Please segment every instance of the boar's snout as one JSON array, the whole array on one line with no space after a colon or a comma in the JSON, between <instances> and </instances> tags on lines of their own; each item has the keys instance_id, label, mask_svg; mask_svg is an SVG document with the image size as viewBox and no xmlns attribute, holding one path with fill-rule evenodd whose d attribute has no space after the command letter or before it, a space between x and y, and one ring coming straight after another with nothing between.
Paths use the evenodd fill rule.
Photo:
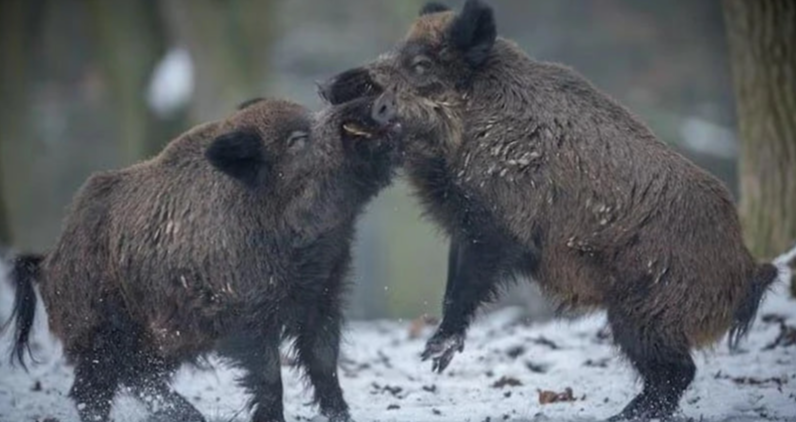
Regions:
<instances>
[{"instance_id":1,"label":"boar's snout","mask_svg":"<svg viewBox=\"0 0 796 422\"><path fill-rule=\"evenodd\" d=\"M384 93L375 100L371 110L371 117L378 125L385 126L393 123L396 117L396 103L395 96L389 93Z\"/></svg>"},{"instance_id":2,"label":"boar's snout","mask_svg":"<svg viewBox=\"0 0 796 422\"><path fill-rule=\"evenodd\" d=\"M342 112L342 128L346 139L382 139L393 138L400 135L401 131L395 94L388 92L384 92L380 95L355 99L348 102L339 107Z\"/></svg>"},{"instance_id":3,"label":"boar's snout","mask_svg":"<svg viewBox=\"0 0 796 422\"><path fill-rule=\"evenodd\" d=\"M372 79L367 69L363 67L359 67L347 70L332 77L326 81L318 84L318 93L320 97L332 105L339 105L361 97L376 95L383 91Z\"/></svg>"}]
</instances>

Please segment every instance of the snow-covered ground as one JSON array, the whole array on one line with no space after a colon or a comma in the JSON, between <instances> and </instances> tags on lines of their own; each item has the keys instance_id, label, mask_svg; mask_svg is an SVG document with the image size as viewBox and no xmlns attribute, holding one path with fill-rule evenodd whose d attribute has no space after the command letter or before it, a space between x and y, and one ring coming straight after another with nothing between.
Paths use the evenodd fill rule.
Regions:
<instances>
[{"instance_id":1,"label":"snow-covered ground","mask_svg":"<svg viewBox=\"0 0 796 422\"><path fill-rule=\"evenodd\" d=\"M599 315L571 322L562 321L537 325L526 325L511 308L481 318L471 330L465 349L442 375L432 374L429 362L420 362L419 353L433 328L417 322L353 322L348 326L341 364L342 385L356 421L446 421L465 422L599 420L618 412L640 388L628 366L615 354L604 327L604 318ZM724 342L711 351L697 353L698 376L682 401L684 416L698 420L723 421L796 420L796 302L787 299L782 285L764 302L758 320L741 353L730 355ZM0 422L44 421L74 422L78 417L66 395L72 381L72 369L64 364L57 345L48 343L39 322L37 359L41 362L28 373L0 358ZM245 395L235 384L236 373L212 357L213 368L208 371L185 367L175 377L175 388L190 399L211 421L246 421ZM318 420L316 409L310 403L310 393L294 369L284 366L286 419L290 421ZM146 419L142 405L121 393L112 414L117 422L140 421ZM9 314L10 292L4 280L0 280L0 319ZM573 401L540 404L553 393L563 393L569 387Z\"/></svg>"}]
</instances>

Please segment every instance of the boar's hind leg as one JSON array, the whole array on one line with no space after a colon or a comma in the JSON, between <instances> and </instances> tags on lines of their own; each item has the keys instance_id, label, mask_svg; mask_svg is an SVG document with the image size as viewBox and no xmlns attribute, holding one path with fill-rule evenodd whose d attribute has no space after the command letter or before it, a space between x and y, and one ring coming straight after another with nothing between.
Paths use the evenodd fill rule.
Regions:
<instances>
[{"instance_id":1,"label":"boar's hind leg","mask_svg":"<svg viewBox=\"0 0 796 422\"><path fill-rule=\"evenodd\" d=\"M351 422L348 406L344 399L342 390L339 383L337 368L339 352L342 319L339 292L345 272L345 266L341 263L340 267L334 272L326 285L330 287L328 292L320 298L319 303L309 309L302 323L296 342L299 363L304 369L315 391L315 401L319 405L321 413L332 422Z\"/></svg>"},{"instance_id":2,"label":"boar's hind leg","mask_svg":"<svg viewBox=\"0 0 796 422\"><path fill-rule=\"evenodd\" d=\"M115 358L116 354L111 351L104 350L101 343L89 352L79 354L76 360L75 371L75 380L70 390L69 395L76 404L81 421L86 422L107 421L110 413L111 407L119 382L119 363Z\"/></svg>"},{"instance_id":3,"label":"boar's hind leg","mask_svg":"<svg viewBox=\"0 0 796 422\"><path fill-rule=\"evenodd\" d=\"M443 305L443 319L435 334L427 343L422 356L424 360L433 358L433 370L442 372L452 360L454 352L463 350L465 333L479 306L495 297L507 262L508 253L500 242L493 242L482 239L471 239L461 236L454 236L451 240L449 256L447 282Z\"/></svg>"},{"instance_id":4,"label":"boar's hind leg","mask_svg":"<svg viewBox=\"0 0 796 422\"><path fill-rule=\"evenodd\" d=\"M688 343L684 337L663 334L660 326L639 327L637 320L620 311L608 309L608 317L615 342L620 348L643 379L643 390L624 409L621 413L609 419L609 421L663 419L668 419L677 411L681 397L694 378L696 368L689 351Z\"/></svg>"},{"instance_id":5,"label":"boar's hind leg","mask_svg":"<svg viewBox=\"0 0 796 422\"><path fill-rule=\"evenodd\" d=\"M281 376L281 366L279 350L280 337L278 332L258 332L258 330L243 330L223 340L219 350L220 354L230 359L234 365L243 370L245 374L238 380L239 384L251 394L250 406L254 409L252 416L252 422L284 422L283 409L283 390Z\"/></svg>"},{"instance_id":6,"label":"boar's hind leg","mask_svg":"<svg viewBox=\"0 0 796 422\"><path fill-rule=\"evenodd\" d=\"M133 392L146 406L148 411L152 413L151 417L146 421L150 422L167 422L171 421L194 422L205 422L205 418L201 414L187 399L172 389L168 381L170 372L159 372L144 376L132 383L131 388Z\"/></svg>"}]
</instances>

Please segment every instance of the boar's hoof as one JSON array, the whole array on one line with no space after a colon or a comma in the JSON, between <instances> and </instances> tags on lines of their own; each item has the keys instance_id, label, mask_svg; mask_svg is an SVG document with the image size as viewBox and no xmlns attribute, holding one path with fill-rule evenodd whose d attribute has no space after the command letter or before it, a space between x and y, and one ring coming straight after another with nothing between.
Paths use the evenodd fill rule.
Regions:
<instances>
[{"instance_id":1,"label":"boar's hoof","mask_svg":"<svg viewBox=\"0 0 796 422\"><path fill-rule=\"evenodd\" d=\"M329 422L354 422L354 421L350 416L349 414L345 413L346 414L328 415L327 418Z\"/></svg>"},{"instance_id":2,"label":"boar's hoof","mask_svg":"<svg viewBox=\"0 0 796 422\"><path fill-rule=\"evenodd\" d=\"M677 401L669 400L665 397L656 399L653 395L646 393L642 393L637 396L618 414L607 419L607 422L636 422L656 420L657 421L666 422L675 420L674 414L677 410Z\"/></svg>"},{"instance_id":3,"label":"boar's hoof","mask_svg":"<svg viewBox=\"0 0 796 422\"><path fill-rule=\"evenodd\" d=\"M147 418L145 422L173 422L177 421L184 422L206 422L205 418L200 416L197 418L184 418L182 414L178 416L167 414L154 414Z\"/></svg>"},{"instance_id":4,"label":"boar's hoof","mask_svg":"<svg viewBox=\"0 0 796 422\"><path fill-rule=\"evenodd\" d=\"M645 416L641 415L633 416L626 415L622 413L620 413L605 420L607 422L672 422L678 420L673 417L661 417ZM686 421L690 421L693 419L687 419Z\"/></svg>"},{"instance_id":5,"label":"boar's hoof","mask_svg":"<svg viewBox=\"0 0 796 422\"><path fill-rule=\"evenodd\" d=\"M450 363L453 358L455 352L461 352L464 348L464 341L465 337L464 333L453 333L449 334L438 331L427 343L424 351L421 356L423 361L432 358L432 371L442 373Z\"/></svg>"},{"instance_id":6,"label":"boar's hoof","mask_svg":"<svg viewBox=\"0 0 796 422\"><path fill-rule=\"evenodd\" d=\"M177 421L184 422L206 422L206 419L195 409L180 409L177 411L173 411L155 412L146 419L147 422L173 422Z\"/></svg>"}]
</instances>

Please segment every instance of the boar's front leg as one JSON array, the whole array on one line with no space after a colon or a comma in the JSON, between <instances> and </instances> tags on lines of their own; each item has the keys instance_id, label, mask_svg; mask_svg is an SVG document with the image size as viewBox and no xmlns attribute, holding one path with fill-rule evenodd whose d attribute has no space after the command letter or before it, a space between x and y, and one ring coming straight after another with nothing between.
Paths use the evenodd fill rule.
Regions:
<instances>
[{"instance_id":1,"label":"boar's front leg","mask_svg":"<svg viewBox=\"0 0 796 422\"><path fill-rule=\"evenodd\" d=\"M281 365L279 349L280 337L278 330L272 329L258 330L242 330L223 340L218 351L224 356L232 360L235 365L244 370L245 374L239 380L239 384L252 395L250 405L254 410L252 417L252 422L284 422L283 399L283 389L281 377Z\"/></svg>"},{"instance_id":2,"label":"boar's front leg","mask_svg":"<svg viewBox=\"0 0 796 422\"><path fill-rule=\"evenodd\" d=\"M329 418L330 422L351 422L348 406L344 399L337 372L342 320L341 307L341 299L343 279L347 268L347 261L341 261L337 266L326 283L326 291L320 295L318 302L308 308L301 324L296 343L299 363L305 370L315 390L315 400L318 404L323 415Z\"/></svg>"},{"instance_id":3,"label":"boar's front leg","mask_svg":"<svg viewBox=\"0 0 796 422\"><path fill-rule=\"evenodd\" d=\"M432 371L441 372L445 370L453 358L455 352L463 351L466 332L479 306L484 302L492 299L496 293L506 256L500 242L481 237L466 236L462 234L454 234L451 239L448 262L448 271L446 288L443 305L443 319L436 332L428 342L422 356L422 360L433 359Z\"/></svg>"}]
</instances>

